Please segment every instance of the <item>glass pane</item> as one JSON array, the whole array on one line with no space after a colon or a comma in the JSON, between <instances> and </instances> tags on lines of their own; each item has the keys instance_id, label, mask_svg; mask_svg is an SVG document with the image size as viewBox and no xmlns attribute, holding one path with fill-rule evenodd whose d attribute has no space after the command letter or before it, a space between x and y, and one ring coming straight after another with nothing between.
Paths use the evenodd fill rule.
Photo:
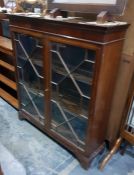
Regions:
<instances>
[{"instance_id":1,"label":"glass pane","mask_svg":"<svg viewBox=\"0 0 134 175\"><path fill-rule=\"evenodd\" d=\"M15 39L17 54L17 63L19 78L20 99L22 110L26 110L24 111L30 114L30 115L36 119L39 119L40 121L44 119L44 110L45 112L44 105L45 107L44 100L44 86L43 61L42 63L43 57L43 48L41 40L27 35L19 34L15 33Z\"/></svg>"},{"instance_id":2,"label":"glass pane","mask_svg":"<svg viewBox=\"0 0 134 175\"><path fill-rule=\"evenodd\" d=\"M53 100L52 103L52 112L54 120L54 123L53 124L57 126L60 122L61 123L65 122L65 118L63 116L62 112L63 112L61 108L60 110L60 106L56 103L57 102ZM67 116L66 115L67 119L71 119L73 117L68 115Z\"/></svg>"},{"instance_id":3,"label":"glass pane","mask_svg":"<svg viewBox=\"0 0 134 175\"><path fill-rule=\"evenodd\" d=\"M51 97L52 109L52 128L53 130L78 146L82 148L84 147L87 127L88 119L88 113L90 105L91 93L93 77L95 63L95 59L96 53L92 50L79 47L70 45L51 42L51 51L52 73L51 85L52 89Z\"/></svg>"},{"instance_id":4,"label":"glass pane","mask_svg":"<svg viewBox=\"0 0 134 175\"><path fill-rule=\"evenodd\" d=\"M62 75L66 76L67 75L67 71L64 67L63 63L61 61L59 56L61 56L57 54L59 54L57 51L57 53L53 51L52 52L52 59L53 57L52 63L52 67L54 74L56 72L58 74L60 75L58 76ZM52 81L54 79L52 76Z\"/></svg>"},{"instance_id":5,"label":"glass pane","mask_svg":"<svg viewBox=\"0 0 134 175\"><path fill-rule=\"evenodd\" d=\"M67 139L81 147L83 147L85 139L85 135L87 126L87 119L83 118L78 116L73 113L71 113L63 108L61 108L59 104L56 103L58 102L52 101L52 113L53 119L52 128L57 132L62 135Z\"/></svg>"},{"instance_id":6,"label":"glass pane","mask_svg":"<svg viewBox=\"0 0 134 175\"><path fill-rule=\"evenodd\" d=\"M32 37L25 35L21 34L17 34L16 33L15 38L20 44L26 53L30 56L32 53L34 49L34 47L35 49L38 42L39 42L38 39L36 39ZM16 51L19 52L19 50Z\"/></svg>"},{"instance_id":7,"label":"glass pane","mask_svg":"<svg viewBox=\"0 0 134 175\"><path fill-rule=\"evenodd\" d=\"M29 90L24 84L20 84L19 82L20 93L21 103L25 105L24 106L28 105L32 99L33 100L36 96L36 94L31 91L30 92L30 88Z\"/></svg>"},{"instance_id":8,"label":"glass pane","mask_svg":"<svg viewBox=\"0 0 134 175\"><path fill-rule=\"evenodd\" d=\"M84 82L86 84L92 84L93 72L94 66L95 65L89 62L84 61L83 63L79 65L80 66L76 68L78 69L75 69L72 73L72 74L75 78L76 79L79 81Z\"/></svg>"},{"instance_id":9,"label":"glass pane","mask_svg":"<svg viewBox=\"0 0 134 175\"><path fill-rule=\"evenodd\" d=\"M29 88L23 84L20 83L19 86L20 91L21 107L23 109L31 115L36 119L39 118L44 119L44 96L43 94L39 94L31 90L33 89Z\"/></svg>"},{"instance_id":10,"label":"glass pane","mask_svg":"<svg viewBox=\"0 0 134 175\"><path fill-rule=\"evenodd\" d=\"M87 50L87 54L85 51L85 56L87 60L95 62L95 53L96 55L95 51L91 50Z\"/></svg>"},{"instance_id":11,"label":"glass pane","mask_svg":"<svg viewBox=\"0 0 134 175\"><path fill-rule=\"evenodd\" d=\"M18 61L18 66L22 66L22 67L24 66L26 61L28 61L35 70L36 72L42 76L43 76L43 67L42 58L43 60L42 54L43 48L42 46L38 46L37 44L37 47L33 49L30 55L28 55L28 54L24 48L22 44L19 40L16 40L16 44L17 54L18 58L19 56Z\"/></svg>"}]
</instances>

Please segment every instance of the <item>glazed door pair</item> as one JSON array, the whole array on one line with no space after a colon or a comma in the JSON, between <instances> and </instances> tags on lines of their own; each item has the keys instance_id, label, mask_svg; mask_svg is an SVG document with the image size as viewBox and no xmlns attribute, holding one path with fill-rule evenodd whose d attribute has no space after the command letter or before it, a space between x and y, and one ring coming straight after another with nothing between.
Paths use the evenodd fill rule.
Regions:
<instances>
[{"instance_id":1,"label":"glazed door pair","mask_svg":"<svg viewBox=\"0 0 134 175\"><path fill-rule=\"evenodd\" d=\"M67 39L59 37L47 36L44 40L26 35L20 34L15 34L15 39L17 55L17 65L18 69L19 77L20 100L21 110L28 114L33 118L38 121L43 125L47 124L52 133L55 133L61 137L66 141L71 143L82 149L85 149L87 131L89 124L90 118L89 120L90 107L92 103L93 92L94 86L93 86L96 73L96 60L99 54L99 50L97 46L90 44L70 39ZM46 98L44 94L47 94L47 100ZM44 90L47 89L47 92Z\"/></svg>"}]
</instances>

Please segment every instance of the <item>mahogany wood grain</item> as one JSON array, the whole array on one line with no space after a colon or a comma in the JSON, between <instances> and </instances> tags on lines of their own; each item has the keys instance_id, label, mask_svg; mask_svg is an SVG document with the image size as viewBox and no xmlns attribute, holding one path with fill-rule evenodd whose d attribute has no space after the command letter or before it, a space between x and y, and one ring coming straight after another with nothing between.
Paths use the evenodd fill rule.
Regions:
<instances>
[{"instance_id":1,"label":"mahogany wood grain","mask_svg":"<svg viewBox=\"0 0 134 175\"><path fill-rule=\"evenodd\" d=\"M107 43L116 41L117 40L124 39L125 29L127 29L129 25L123 25L111 27L98 26L88 25L70 22L61 21L49 20L32 18L28 18L23 16L11 15L9 15L9 19L12 21L11 26L12 29L10 29L15 31L15 26L18 26L17 29L24 30L26 28L30 29L27 31L32 32L36 33L35 34L44 32L48 34L50 34L67 37L72 37L78 39L76 40L80 40L82 39L91 42L101 44L103 45ZM59 29L60 27L60 31L59 33ZM13 28L14 26L14 30Z\"/></svg>"}]
</instances>

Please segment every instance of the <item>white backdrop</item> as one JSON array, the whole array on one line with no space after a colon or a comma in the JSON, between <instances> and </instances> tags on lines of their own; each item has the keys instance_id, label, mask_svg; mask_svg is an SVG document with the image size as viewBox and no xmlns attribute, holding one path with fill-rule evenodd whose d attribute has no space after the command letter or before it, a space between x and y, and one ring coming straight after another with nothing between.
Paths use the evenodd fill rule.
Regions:
<instances>
[{"instance_id":1,"label":"white backdrop","mask_svg":"<svg viewBox=\"0 0 134 175\"><path fill-rule=\"evenodd\" d=\"M72 2L72 0L58 0L54 0L55 3L64 3L62 2L67 3L86 3L97 4L105 4L103 3L108 4L114 4L112 5L116 4L116 1L118 0L73 0L74 1Z\"/></svg>"}]
</instances>

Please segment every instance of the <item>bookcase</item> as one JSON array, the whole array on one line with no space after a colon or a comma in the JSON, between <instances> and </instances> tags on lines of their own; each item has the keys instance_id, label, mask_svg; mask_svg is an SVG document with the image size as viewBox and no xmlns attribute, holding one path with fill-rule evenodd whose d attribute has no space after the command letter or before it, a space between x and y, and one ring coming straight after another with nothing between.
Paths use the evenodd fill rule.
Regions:
<instances>
[{"instance_id":1,"label":"bookcase","mask_svg":"<svg viewBox=\"0 0 134 175\"><path fill-rule=\"evenodd\" d=\"M15 60L13 52L12 42L10 38L9 24L9 20L8 20L6 15L1 13L0 16L0 96L10 104L14 107L18 109L17 91L16 78Z\"/></svg>"},{"instance_id":2,"label":"bookcase","mask_svg":"<svg viewBox=\"0 0 134 175\"><path fill-rule=\"evenodd\" d=\"M107 129L110 107L114 90L118 68L120 61L121 53L126 31L129 25L125 24L115 26L97 26L84 24L77 21L62 21L50 20L39 18L28 17L21 15L9 15L12 36L16 59L17 75L17 83L19 98L19 115L20 119L26 119L41 130L73 153L78 159L84 168L88 168L93 158L99 154L105 147L105 137Z\"/></svg>"}]
</instances>

